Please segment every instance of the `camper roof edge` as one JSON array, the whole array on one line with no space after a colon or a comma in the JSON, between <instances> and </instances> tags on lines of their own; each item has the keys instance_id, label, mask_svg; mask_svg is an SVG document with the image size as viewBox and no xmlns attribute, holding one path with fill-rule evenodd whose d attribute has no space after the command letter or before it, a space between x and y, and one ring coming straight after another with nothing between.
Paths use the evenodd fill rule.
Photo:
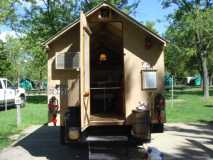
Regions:
<instances>
[{"instance_id":1,"label":"camper roof edge","mask_svg":"<svg viewBox=\"0 0 213 160\"><path fill-rule=\"evenodd\" d=\"M131 17L125 13L121 11L109 3L108 3L105 1L104 1L86 13L85 15L88 16L92 14L102 7L108 6L109 7L114 11L116 12L123 17L131 22L145 31L154 37L158 40L161 41L165 47L167 42L168 44L168 41L157 34L148 29L147 27L140 23L136 20ZM45 46L45 48L49 48L48 45L55 41L58 38L69 30L75 26L79 23L80 23L80 19L78 17L78 19L68 25L54 35L52 36L47 40L42 43L43 46Z\"/></svg>"}]
</instances>

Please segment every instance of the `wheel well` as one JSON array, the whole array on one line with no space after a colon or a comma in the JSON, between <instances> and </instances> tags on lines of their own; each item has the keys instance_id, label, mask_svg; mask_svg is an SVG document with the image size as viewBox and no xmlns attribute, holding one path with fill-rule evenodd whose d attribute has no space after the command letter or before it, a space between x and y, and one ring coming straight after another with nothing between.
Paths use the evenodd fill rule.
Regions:
<instances>
[{"instance_id":1,"label":"wheel well","mask_svg":"<svg viewBox=\"0 0 213 160\"><path fill-rule=\"evenodd\" d=\"M21 94L20 97L24 97L25 98L26 97L25 94Z\"/></svg>"}]
</instances>

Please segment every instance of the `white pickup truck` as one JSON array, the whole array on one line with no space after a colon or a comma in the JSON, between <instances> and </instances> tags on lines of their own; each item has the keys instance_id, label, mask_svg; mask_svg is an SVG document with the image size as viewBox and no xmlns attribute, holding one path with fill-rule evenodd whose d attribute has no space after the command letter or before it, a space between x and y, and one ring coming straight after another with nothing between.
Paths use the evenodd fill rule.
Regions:
<instances>
[{"instance_id":1,"label":"white pickup truck","mask_svg":"<svg viewBox=\"0 0 213 160\"><path fill-rule=\"evenodd\" d=\"M17 88L12 85L12 83L5 78L0 78L0 107L11 106L13 106L15 103L15 99L16 97L20 97L21 98L21 102L22 104L20 105L24 106L25 105L26 95L25 90L22 88Z\"/></svg>"}]
</instances>

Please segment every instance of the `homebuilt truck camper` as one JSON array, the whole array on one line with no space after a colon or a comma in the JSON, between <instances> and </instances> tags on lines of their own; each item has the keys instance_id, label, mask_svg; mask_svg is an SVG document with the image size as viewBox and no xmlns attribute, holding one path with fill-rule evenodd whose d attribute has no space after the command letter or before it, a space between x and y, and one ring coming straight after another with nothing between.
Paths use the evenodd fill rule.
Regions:
<instances>
[{"instance_id":1,"label":"homebuilt truck camper","mask_svg":"<svg viewBox=\"0 0 213 160\"><path fill-rule=\"evenodd\" d=\"M81 12L80 18L73 23L69 25L45 42L45 47L48 54L48 98L50 114L54 112L53 118L49 118L56 124L57 118L61 129L61 138L62 142L80 141L87 134L91 132L109 135L114 132L122 134L127 134L142 140L150 139L149 134L150 130L154 129L163 130L163 124L165 121L164 99L162 95L164 88L164 48L167 42L162 38L148 29L143 25L110 4L104 2L86 13ZM59 116L53 111L55 105L55 110L59 110Z\"/></svg>"}]
</instances>

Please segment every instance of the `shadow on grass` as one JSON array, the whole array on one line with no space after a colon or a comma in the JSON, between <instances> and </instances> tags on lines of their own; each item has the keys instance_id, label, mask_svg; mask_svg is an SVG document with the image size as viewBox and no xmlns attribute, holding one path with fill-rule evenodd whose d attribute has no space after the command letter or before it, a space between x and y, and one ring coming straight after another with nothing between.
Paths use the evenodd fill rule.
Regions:
<instances>
[{"instance_id":1,"label":"shadow on grass","mask_svg":"<svg viewBox=\"0 0 213 160\"><path fill-rule=\"evenodd\" d=\"M204 105L204 107L211 108L213 108L213 105Z\"/></svg>"},{"instance_id":2,"label":"shadow on grass","mask_svg":"<svg viewBox=\"0 0 213 160\"><path fill-rule=\"evenodd\" d=\"M185 95L190 95L201 96L202 97L203 96L203 92L201 88L200 90L175 90L174 93L174 98L176 98L180 95L184 94ZM171 89L168 93L168 90L165 95L167 98L171 98ZM213 96L213 91L211 88L209 91L210 96Z\"/></svg>"},{"instance_id":3,"label":"shadow on grass","mask_svg":"<svg viewBox=\"0 0 213 160\"><path fill-rule=\"evenodd\" d=\"M204 120L199 120L199 122L204 123L207 125L212 126L212 131L213 129L213 120L208 120L210 121Z\"/></svg>"},{"instance_id":4,"label":"shadow on grass","mask_svg":"<svg viewBox=\"0 0 213 160\"><path fill-rule=\"evenodd\" d=\"M27 96L27 101L28 103L41 104L47 104L47 96L45 95L37 95L33 96Z\"/></svg>"},{"instance_id":5,"label":"shadow on grass","mask_svg":"<svg viewBox=\"0 0 213 160\"><path fill-rule=\"evenodd\" d=\"M7 106L7 110L15 109L17 107L14 105L10 106ZM5 107L0 107L0 111L5 111Z\"/></svg>"}]
</instances>

